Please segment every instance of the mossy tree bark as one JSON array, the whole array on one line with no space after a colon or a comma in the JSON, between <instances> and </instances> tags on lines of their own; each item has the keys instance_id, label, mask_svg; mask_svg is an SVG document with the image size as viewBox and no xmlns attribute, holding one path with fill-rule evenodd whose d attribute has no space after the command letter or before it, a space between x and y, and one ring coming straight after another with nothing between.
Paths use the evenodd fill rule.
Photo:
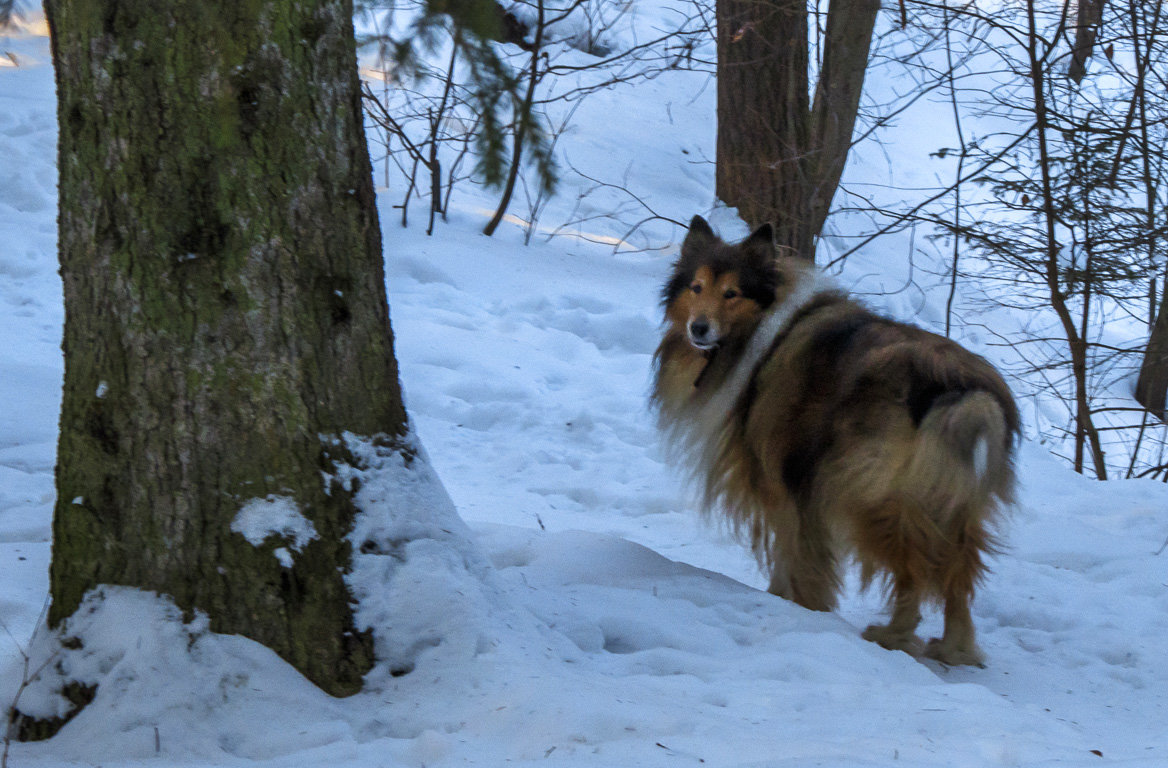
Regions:
<instances>
[{"instance_id":1,"label":"mossy tree bark","mask_svg":"<svg viewBox=\"0 0 1168 768\"><path fill-rule=\"evenodd\" d=\"M345 539L355 512L349 491L321 479L339 458L330 434L402 435L405 424L385 294L381 244L359 98L350 0L47 0L59 98L60 255L65 297L65 380L60 429L49 623L57 627L75 611L86 592L101 584L128 585L169 595L185 610L205 610L215 631L242 634L269 646L328 693L355 693L372 661L372 638L356 630L344 577L352 553ZM245 502L274 496L291 500L318 532L286 568L273 554L279 538L254 546L230 526Z\"/></svg>"},{"instance_id":2,"label":"mossy tree bark","mask_svg":"<svg viewBox=\"0 0 1168 768\"><path fill-rule=\"evenodd\" d=\"M777 248L810 260L843 171L857 115L880 0L831 0L824 33L822 63L812 100L810 93L808 15L807 0L717 0L717 96L716 191L720 200L736 208L752 229L768 222L774 226Z\"/></svg>"}]
</instances>

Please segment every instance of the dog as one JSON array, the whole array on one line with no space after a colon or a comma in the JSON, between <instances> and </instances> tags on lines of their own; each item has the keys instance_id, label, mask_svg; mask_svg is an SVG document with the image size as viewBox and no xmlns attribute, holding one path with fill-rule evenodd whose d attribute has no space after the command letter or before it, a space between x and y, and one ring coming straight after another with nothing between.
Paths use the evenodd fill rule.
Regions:
<instances>
[{"instance_id":1,"label":"dog","mask_svg":"<svg viewBox=\"0 0 1168 768\"><path fill-rule=\"evenodd\" d=\"M849 556L858 560L865 588L878 576L890 590L890 622L867 627L862 636L880 645L951 665L983 665L969 606L986 569L983 558L997 549L996 531L1002 509L1013 501L1014 455L1020 416L1008 386L989 363L947 338L875 314L835 286L806 259L776 255L771 225L763 225L740 243L725 243L702 217L694 217L662 296L665 330L654 357L653 401L667 442L692 471L705 511L722 509L770 574L768 591L812 610L833 610L840 587L840 560ZM922 602L943 603L944 635L924 644L916 634Z\"/></svg>"}]
</instances>

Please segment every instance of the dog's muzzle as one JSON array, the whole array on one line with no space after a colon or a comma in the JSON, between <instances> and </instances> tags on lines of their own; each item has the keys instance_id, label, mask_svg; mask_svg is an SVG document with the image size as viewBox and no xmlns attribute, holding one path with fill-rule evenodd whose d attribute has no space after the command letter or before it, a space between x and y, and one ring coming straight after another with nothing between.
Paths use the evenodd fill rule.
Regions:
<instances>
[{"instance_id":1,"label":"dog's muzzle","mask_svg":"<svg viewBox=\"0 0 1168 768\"><path fill-rule=\"evenodd\" d=\"M699 350L707 351L716 347L720 338L717 330L704 315L691 320L687 327L687 333L690 343Z\"/></svg>"}]
</instances>

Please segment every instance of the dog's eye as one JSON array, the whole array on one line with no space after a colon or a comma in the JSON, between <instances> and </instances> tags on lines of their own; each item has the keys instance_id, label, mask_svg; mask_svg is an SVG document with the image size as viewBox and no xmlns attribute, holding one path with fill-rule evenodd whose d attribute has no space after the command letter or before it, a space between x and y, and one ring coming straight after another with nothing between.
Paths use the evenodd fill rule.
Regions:
<instances>
[{"instance_id":1,"label":"dog's eye","mask_svg":"<svg viewBox=\"0 0 1168 768\"><path fill-rule=\"evenodd\" d=\"M733 299L739 296L739 292L734 289L727 289L724 294L724 299Z\"/></svg>"},{"instance_id":2,"label":"dog's eye","mask_svg":"<svg viewBox=\"0 0 1168 768\"><path fill-rule=\"evenodd\" d=\"M702 285L696 283L691 286L691 290L696 294L700 294L702 291Z\"/></svg>"}]
</instances>

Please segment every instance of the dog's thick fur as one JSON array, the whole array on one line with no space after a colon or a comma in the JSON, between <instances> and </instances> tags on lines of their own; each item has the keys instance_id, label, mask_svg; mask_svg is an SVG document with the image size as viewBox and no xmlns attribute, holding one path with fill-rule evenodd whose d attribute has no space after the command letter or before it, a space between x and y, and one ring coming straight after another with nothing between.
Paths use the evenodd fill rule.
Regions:
<instances>
[{"instance_id":1,"label":"dog's thick fur","mask_svg":"<svg viewBox=\"0 0 1168 768\"><path fill-rule=\"evenodd\" d=\"M656 353L654 400L662 429L694 472L707 510L723 509L771 573L769 591L814 610L832 610L840 584L838 560L849 553L859 560L865 583L880 574L891 588L891 621L866 628L865 639L951 664L980 664L983 658L975 639L969 604L984 569L983 556L994 549L993 526L1000 507L1011 500L1014 482L1012 454L1019 426L1018 412L1006 384L986 361L943 337L876 315L828 283L805 260L776 257L769 225L737 244L721 242L702 218L695 216L663 295L666 331ZM923 645L915 633L923 600L944 603L944 636Z\"/></svg>"}]
</instances>

